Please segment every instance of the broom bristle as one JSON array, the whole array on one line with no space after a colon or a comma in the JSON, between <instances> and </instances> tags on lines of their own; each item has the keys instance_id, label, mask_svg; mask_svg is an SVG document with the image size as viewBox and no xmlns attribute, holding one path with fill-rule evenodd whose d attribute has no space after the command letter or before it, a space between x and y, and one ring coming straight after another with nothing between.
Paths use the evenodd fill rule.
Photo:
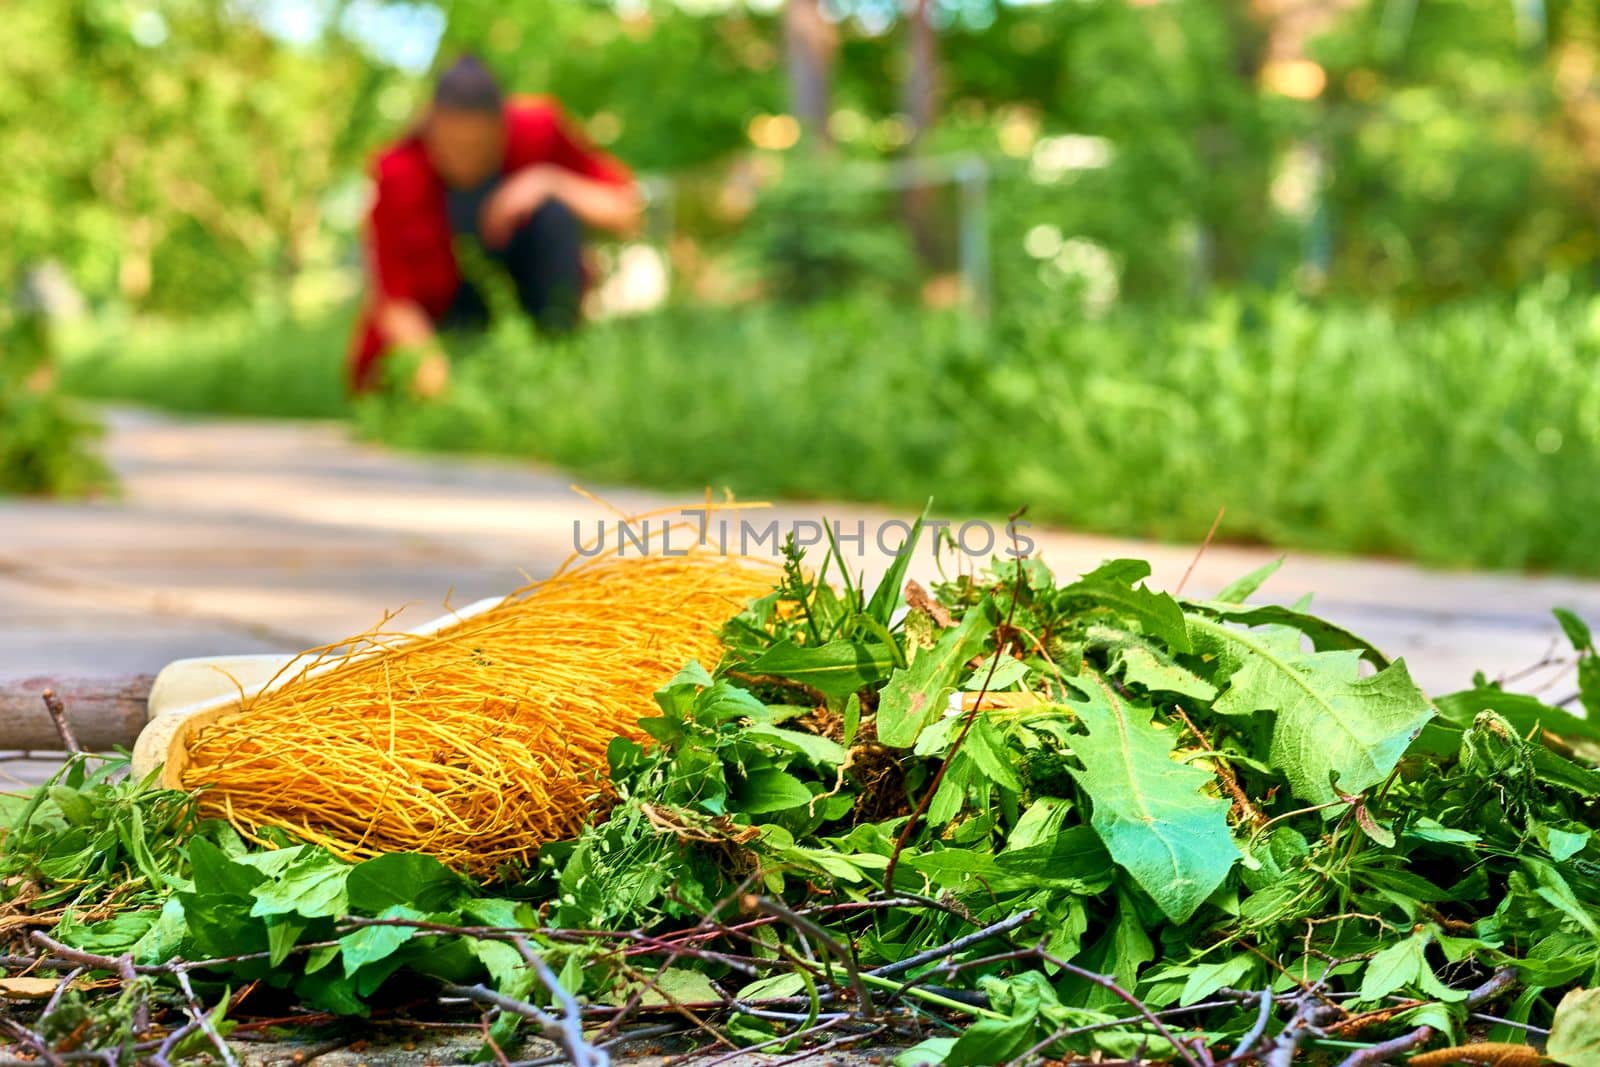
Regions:
<instances>
[{"instance_id":1,"label":"broom bristle","mask_svg":"<svg viewBox=\"0 0 1600 1067\"><path fill-rule=\"evenodd\" d=\"M606 803L606 746L617 736L641 738L636 721L656 713L651 694L691 659L712 667L723 651L717 634L722 624L772 587L771 570L707 553L595 560L518 591L485 613L428 638L395 638L372 632L356 642L372 654L343 653L344 662L322 673L302 674L200 730L190 744L183 785L203 790L199 804L259 843L264 828L279 828L350 859L397 851L424 852L474 876L488 876L506 862L530 862L541 843L572 836Z\"/></svg>"}]
</instances>

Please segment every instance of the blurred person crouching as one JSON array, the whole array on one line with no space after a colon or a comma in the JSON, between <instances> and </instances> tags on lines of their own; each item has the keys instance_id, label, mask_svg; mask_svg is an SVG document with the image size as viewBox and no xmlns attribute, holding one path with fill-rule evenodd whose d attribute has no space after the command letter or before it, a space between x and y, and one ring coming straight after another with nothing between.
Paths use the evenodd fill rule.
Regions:
<instances>
[{"instance_id":1,"label":"blurred person crouching","mask_svg":"<svg viewBox=\"0 0 1600 1067\"><path fill-rule=\"evenodd\" d=\"M436 336L442 330L483 329L490 318L483 294L462 276L454 245L459 239L477 243L490 263L508 276L520 305L541 330L558 334L577 325L585 279L581 246L585 227L624 233L636 226L643 204L629 170L576 132L554 100L504 97L495 77L476 58L462 57L441 75L424 118L408 136L378 152L373 168L376 192L367 230L369 273L368 294L353 342L349 368L352 387L359 391L378 384L383 358L398 347L422 353L409 387L420 397L436 396L449 384L449 362Z\"/></svg>"}]
</instances>

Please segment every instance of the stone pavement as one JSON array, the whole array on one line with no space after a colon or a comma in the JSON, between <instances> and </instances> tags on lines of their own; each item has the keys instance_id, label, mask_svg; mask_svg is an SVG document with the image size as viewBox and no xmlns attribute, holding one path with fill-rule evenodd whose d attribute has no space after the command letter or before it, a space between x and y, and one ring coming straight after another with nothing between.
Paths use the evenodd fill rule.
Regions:
<instances>
[{"instance_id":1,"label":"stone pavement","mask_svg":"<svg viewBox=\"0 0 1600 1067\"><path fill-rule=\"evenodd\" d=\"M439 614L447 598L456 605L509 590L553 567L572 550L575 521L590 535L606 511L572 491L562 473L528 463L404 455L351 441L342 424L181 418L120 410L109 412L108 453L124 485L121 499L88 503L0 501L0 681L35 675L112 675L154 671L175 657L314 647L364 629L395 608L413 625ZM1539 661L1559 635L1548 610L1559 603L1600 622L1600 582L1564 578L1441 572L1390 561L1334 558L1295 552L1263 592L1265 598L1286 601L1315 590L1317 610L1365 635L1393 655L1404 655L1423 688L1439 692L1465 684L1475 668L1502 675ZM1113 555L1149 558L1157 587L1174 588L1193 558L1195 548L1032 529L1028 532L1057 573L1078 573ZM887 562L872 546L877 523L909 514L869 506L793 501L759 516L759 522L836 519L849 531L867 523L867 550L859 565L871 576ZM1197 565L1185 592L1204 595L1280 553L1261 547L1212 546ZM588 486L628 512L694 501L696 497ZM928 553L919 551L912 573L927 578L934 573Z\"/></svg>"}]
</instances>

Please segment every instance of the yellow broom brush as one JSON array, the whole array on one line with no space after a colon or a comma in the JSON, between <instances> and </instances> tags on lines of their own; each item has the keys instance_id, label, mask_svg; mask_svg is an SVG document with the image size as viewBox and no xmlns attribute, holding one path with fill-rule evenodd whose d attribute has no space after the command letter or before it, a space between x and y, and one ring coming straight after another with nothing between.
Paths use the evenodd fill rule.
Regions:
<instances>
[{"instance_id":1,"label":"yellow broom brush","mask_svg":"<svg viewBox=\"0 0 1600 1067\"><path fill-rule=\"evenodd\" d=\"M642 738L636 721L655 712L652 694L691 658L709 667L721 656L720 625L773 586L772 568L700 550L685 556L608 557L567 566L470 618L426 636L370 633L313 656L308 667L219 713L201 716L176 733L167 750L166 782L201 791L199 804L257 842L266 828L279 828L350 859L397 851L423 852L477 877L487 876L508 862L530 862L541 843L572 836L607 801L604 752L615 736Z\"/></svg>"}]
</instances>

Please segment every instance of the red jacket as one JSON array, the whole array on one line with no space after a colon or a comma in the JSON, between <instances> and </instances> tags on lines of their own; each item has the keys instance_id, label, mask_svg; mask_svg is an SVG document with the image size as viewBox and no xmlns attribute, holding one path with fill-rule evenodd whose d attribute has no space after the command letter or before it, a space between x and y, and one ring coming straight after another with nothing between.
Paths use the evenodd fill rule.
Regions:
<instances>
[{"instance_id":1,"label":"red jacket","mask_svg":"<svg viewBox=\"0 0 1600 1067\"><path fill-rule=\"evenodd\" d=\"M357 390L373 385L375 368L388 346L375 324L375 307L381 298L401 298L417 302L435 320L446 312L460 283L443 184L428 159L418 135L413 134L379 152L371 169L376 192L366 232L367 254L371 279L368 298L352 342L349 367L352 386ZM553 164L600 181L624 185L632 180L629 170L612 157L596 149L571 128L557 104L549 100L517 98L505 106L506 144L503 171L506 175L536 164Z\"/></svg>"}]
</instances>

